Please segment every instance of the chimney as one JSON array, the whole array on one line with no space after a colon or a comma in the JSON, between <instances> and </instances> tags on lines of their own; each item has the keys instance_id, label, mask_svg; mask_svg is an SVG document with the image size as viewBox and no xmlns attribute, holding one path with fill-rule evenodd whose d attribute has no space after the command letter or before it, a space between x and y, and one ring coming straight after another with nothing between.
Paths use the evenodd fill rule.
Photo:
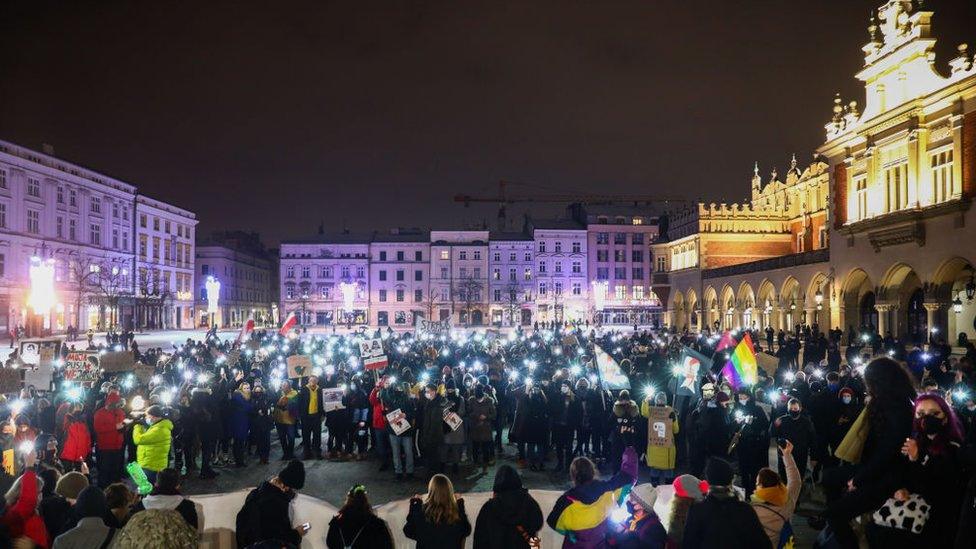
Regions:
<instances>
[{"instance_id":1,"label":"chimney","mask_svg":"<svg viewBox=\"0 0 976 549\"><path fill-rule=\"evenodd\" d=\"M47 143L43 143L42 146L42 152L47 155L52 157L55 156L55 149L53 145Z\"/></svg>"}]
</instances>

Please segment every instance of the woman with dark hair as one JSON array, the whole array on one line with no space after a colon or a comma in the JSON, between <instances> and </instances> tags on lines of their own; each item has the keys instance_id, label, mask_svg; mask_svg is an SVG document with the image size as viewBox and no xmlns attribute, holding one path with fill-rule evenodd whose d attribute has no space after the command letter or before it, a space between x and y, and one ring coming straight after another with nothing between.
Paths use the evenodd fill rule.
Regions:
<instances>
[{"instance_id":1,"label":"woman with dark hair","mask_svg":"<svg viewBox=\"0 0 976 549\"><path fill-rule=\"evenodd\" d=\"M908 463L907 472L900 487L890 497L900 501L907 501L912 493L921 496L930 506L930 514L920 535L914 536L903 530L896 530L870 525L867 532L871 546L881 547L907 538L935 547L951 547L956 536L956 527L965 487L959 480L964 478L961 456L962 428L953 410L942 397L935 394L923 394L915 401L912 436L904 441L901 451Z\"/></svg>"},{"instance_id":2,"label":"woman with dark hair","mask_svg":"<svg viewBox=\"0 0 976 549\"><path fill-rule=\"evenodd\" d=\"M391 533L386 523L375 515L368 500L366 488L361 483L352 487L347 494L344 504L330 522L326 539L326 546L330 549L352 549L363 548L392 549L394 545Z\"/></svg>"},{"instance_id":3,"label":"woman with dark hair","mask_svg":"<svg viewBox=\"0 0 976 549\"><path fill-rule=\"evenodd\" d=\"M528 549L543 525L543 515L539 505L522 485L522 481L517 471L511 465L503 465L498 468L495 478L492 497L482 507L477 517L474 533L473 545L474 549Z\"/></svg>"},{"instance_id":4,"label":"woman with dark hair","mask_svg":"<svg viewBox=\"0 0 976 549\"><path fill-rule=\"evenodd\" d=\"M864 513L878 509L894 491L904 486L904 477L907 465L901 453L902 447L912 431L913 419L913 402L917 394L913 376L904 366L886 356L871 361L866 367L863 375L868 399L863 449L858 464L842 466L825 472L823 483L828 500L824 516L841 547L857 547L858 542L850 524L852 519Z\"/></svg>"}]
</instances>

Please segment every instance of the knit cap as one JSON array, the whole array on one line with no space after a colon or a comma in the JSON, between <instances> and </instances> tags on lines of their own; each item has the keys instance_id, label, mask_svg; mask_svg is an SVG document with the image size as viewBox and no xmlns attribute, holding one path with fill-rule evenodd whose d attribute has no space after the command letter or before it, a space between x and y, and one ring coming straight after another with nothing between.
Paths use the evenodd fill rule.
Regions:
<instances>
[{"instance_id":1,"label":"knit cap","mask_svg":"<svg viewBox=\"0 0 976 549\"><path fill-rule=\"evenodd\" d=\"M728 486L732 484L734 472L731 465L723 459L713 457L708 460L705 469L705 476L710 486Z\"/></svg>"},{"instance_id":2,"label":"knit cap","mask_svg":"<svg viewBox=\"0 0 976 549\"><path fill-rule=\"evenodd\" d=\"M673 481L672 485L674 489L675 496L691 498L697 501L703 500L705 495L708 491L709 487L708 482L701 480L694 476L689 474L684 474L679 476Z\"/></svg>"},{"instance_id":3,"label":"knit cap","mask_svg":"<svg viewBox=\"0 0 976 549\"><path fill-rule=\"evenodd\" d=\"M68 499L76 500L82 491L89 486L89 481L87 477L81 473L76 471L72 471L61 476L57 483L55 490L56 493Z\"/></svg>"},{"instance_id":4,"label":"knit cap","mask_svg":"<svg viewBox=\"0 0 976 549\"><path fill-rule=\"evenodd\" d=\"M636 485L631 491L630 496L648 512L652 511L657 498L657 492L655 487L649 483Z\"/></svg>"},{"instance_id":5,"label":"knit cap","mask_svg":"<svg viewBox=\"0 0 976 549\"><path fill-rule=\"evenodd\" d=\"M305 471L304 464L298 460L291 460L286 466L278 475L279 480L288 487L298 491L304 487L305 479Z\"/></svg>"}]
</instances>

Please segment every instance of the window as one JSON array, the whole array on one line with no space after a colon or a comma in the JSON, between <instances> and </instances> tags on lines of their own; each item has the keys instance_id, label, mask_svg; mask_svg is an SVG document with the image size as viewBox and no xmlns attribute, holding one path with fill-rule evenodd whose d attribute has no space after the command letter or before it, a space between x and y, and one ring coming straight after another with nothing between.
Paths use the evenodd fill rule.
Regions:
<instances>
[{"instance_id":1,"label":"window","mask_svg":"<svg viewBox=\"0 0 976 549\"><path fill-rule=\"evenodd\" d=\"M122 236L122 248L123 250L127 250L129 249L128 242L128 233L125 231L123 231ZM187 246L187 249L189 249L189 246Z\"/></svg>"},{"instance_id":2,"label":"window","mask_svg":"<svg viewBox=\"0 0 976 549\"><path fill-rule=\"evenodd\" d=\"M348 266L343 266L340 268L340 272L341 278L346 279L350 278L350 270Z\"/></svg>"},{"instance_id":3,"label":"window","mask_svg":"<svg viewBox=\"0 0 976 549\"><path fill-rule=\"evenodd\" d=\"M64 228L64 218L60 216L56 218L56 234L57 238L63 238Z\"/></svg>"},{"instance_id":4,"label":"window","mask_svg":"<svg viewBox=\"0 0 976 549\"><path fill-rule=\"evenodd\" d=\"M857 220L861 220L865 219L869 216L868 207L868 198L867 179L865 175L854 178L855 195L857 207Z\"/></svg>"},{"instance_id":5,"label":"window","mask_svg":"<svg viewBox=\"0 0 976 549\"><path fill-rule=\"evenodd\" d=\"M643 225L644 219L639 217L636 217L632 218L632 225Z\"/></svg>"},{"instance_id":6,"label":"window","mask_svg":"<svg viewBox=\"0 0 976 549\"><path fill-rule=\"evenodd\" d=\"M379 311L377 315L377 324L381 326L386 326L389 324L388 317L388 311Z\"/></svg>"},{"instance_id":7,"label":"window","mask_svg":"<svg viewBox=\"0 0 976 549\"><path fill-rule=\"evenodd\" d=\"M320 295L322 299L329 300L331 299L331 288L330 286L322 285L320 288Z\"/></svg>"},{"instance_id":8,"label":"window","mask_svg":"<svg viewBox=\"0 0 976 549\"><path fill-rule=\"evenodd\" d=\"M101 246L101 226L93 223L94 224L90 224L90 244Z\"/></svg>"},{"instance_id":9,"label":"window","mask_svg":"<svg viewBox=\"0 0 976 549\"><path fill-rule=\"evenodd\" d=\"M480 267L475 267L473 270L473 277L476 278L481 278L481 271Z\"/></svg>"},{"instance_id":10,"label":"window","mask_svg":"<svg viewBox=\"0 0 976 549\"><path fill-rule=\"evenodd\" d=\"M396 289L396 301L399 302L403 302L404 300L404 290L400 289Z\"/></svg>"},{"instance_id":11,"label":"window","mask_svg":"<svg viewBox=\"0 0 976 549\"><path fill-rule=\"evenodd\" d=\"M560 253L562 252L562 248L561 244L563 244L559 241L556 241L554 245L554 252L556 253Z\"/></svg>"},{"instance_id":12,"label":"window","mask_svg":"<svg viewBox=\"0 0 976 549\"><path fill-rule=\"evenodd\" d=\"M798 233L796 236L796 251L799 252L803 252L804 248L803 233Z\"/></svg>"},{"instance_id":13,"label":"window","mask_svg":"<svg viewBox=\"0 0 976 549\"><path fill-rule=\"evenodd\" d=\"M632 268L632 277L630 277L634 280L642 280L643 278L643 269L638 267L634 267L636 268Z\"/></svg>"},{"instance_id":14,"label":"window","mask_svg":"<svg viewBox=\"0 0 976 549\"><path fill-rule=\"evenodd\" d=\"M155 231L159 231L160 229L160 220L158 217L154 217L153 220L153 230Z\"/></svg>"},{"instance_id":15,"label":"window","mask_svg":"<svg viewBox=\"0 0 976 549\"><path fill-rule=\"evenodd\" d=\"M509 257L509 261L511 262L515 262L516 260L516 256L517 256L516 252L510 252Z\"/></svg>"},{"instance_id":16,"label":"window","mask_svg":"<svg viewBox=\"0 0 976 549\"><path fill-rule=\"evenodd\" d=\"M632 250L631 257L631 261L634 262L642 262L643 260L643 252L640 250Z\"/></svg>"},{"instance_id":17,"label":"window","mask_svg":"<svg viewBox=\"0 0 976 549\"><path fill-rule=\"evenodd\" d=\"M440 254L440 258L443 260L445 260L449 259L449 251L447 250L441 250Z\"/></svg>"},{"instance_id":18,"label":"window","mask_svg":"<svg viewBox=\"0 0 976 549\"><path fill-rule=\"evenodd\" d=\"M400 269L396 271L396 280L399 281L404 281L405 279L405 271L401 269Z\"/></svg>"},{"instance_id":19,"label":"window","mask_svg":"<svg viewBox=\"0 0 976 549\"><path fill-rule=\"evenodd\" d=\"M657 270L659 272L663 272L666 270L666 266L665 257L661 256L656 258Z\"/></svg>"},{"instance_id":20,"label":"window","mask_svg":"<svg viewBox=\"0 0 976 549\"><path fill-rule=\"evenodd\" d=\"M526 252L524 256L524 260L527 262L532 261L532 256L530 252Z\"/></svg>"},{"instance_id":21,"label":"window","mask_svg":"<svg viewBox=\"0 0 976 549\"><path fill-rule=\"evenodd\" d=\"M492 280L500 280L500 269L495 267L492 271Z\"/></svg>"},{"instance_id":22,"label":"window","mask_svg":"<svg viewBox=\"0 0 976 549\"><path fill-rule=\"evenodd\" d=\"M364 278L365 274L365 267L363 266L357 266L356 269L356 274L357 278Z\"/></svg>"},{"instance_id":23,"label":"window","mask_svg":"<svg viewBox=\"0 0 976 549\"><path fill-rule=\"evenodd\" d=\"M57 188L56 197L57 203L60 204L64 204L64 188L61 184Z\"/></svg>"},{"instance_id":24,"label":"window","mask_svg":"<svg viewBox=\"0 0 976 549\"><path fill-rule=\"evenodd\" d=\"M378 291L379 295L379 301L382 302L386 302L387 300L387 290L383 289L382 289Z\"/></svg>"},{"instance_id":25,"label":"window","mask_svg":"<svg viewBox=\"0 0 976 549\"><path fill-rule=\"evenodd\" d=\"M933 191L933 202L938 203L946 201L956 195L956 190L954 186L953 169L953 150L950 148L943 151L931 155L931 177L934 188Z\"/></svg>"},{"instance_id":26,"label":"window","mask_svg":"<svg viewBox=\"0 0 976 549\"><path fill-rule=\"evenodd\" d=\"M147 226L147 217L145 214L141 214L143 215L140 215L140 227L142 228L146 228Z\"/></svg>"},{"instance_id":27,"label":"window","mask_svg":"<svg viewBox=\"0 0 976 549\"><path fill-rule=\"evenodd\" d=\"M382 261L386 261L387 259L387 252L385 251L380 251L379 254L379 260Z\"/></svg>"},{"instance_id":28,"label":"window","mask_svg":"<svg viewBox=\"0 0 976 549\"><path fill-rule=\"evenodd\" d=\"M607 267L598 267L597 270L597 279L600 280L606 280L609 278L608 271L609 271Z\"/></svg>"},{"instance_id":29,"label":"window","mask_svg":"<svg viewBox=\"0 0 976 549\"><path fill-rule=\"evenodd\" d=\"M538 252L541 253L545 253L546 251L546 244L543 240L538 243Z\"/></svg>"},{"instance_id":30,"label":"window","mask_svg":"<svg viewBox=\"0 0 976 549\"><path fill-rule=\"evenodd\" d=\"M467 258L467 252L463 250L459 252L459 259L462 260L466 260Z\"/></svg>"},{"instance_id":31,"label":"window","mask_svg":"<svg viewBox=\"0 0 976 549\"><path fill-rule=\"evenodd\" d=\"M423 271L421 270L415 270L414 280L417 281L422 281L423 279Z\"/></svg>"},{"instance_id":32,"label":"window","mask_svg":"<svg viewBox=\"0 0 976 549\"><path fill-rule=\"evenodd\" d=\"M633 286L632 291L633 299L640 300L644 298L644 286Z\"/></svg>"},{"instance_id":33,"label":"window","mask_svg":"<svg viewBox=\"0 0 976 549\"><path fill-rule=\"evenodd\" d=\"M146 259L147 253L147 235L139 235L139 254L141 259ZM294 276L294 267L288 267L289 271L288 277L290 278Z\"/></svg>"},{"instance_id":34,"label":"window","mask_svg":"<svg viewBox=\"0 0 976 549\"><path fill-rule=\"evenodd\" d=\"M902 162L888 167L884 171L884 179L886 187L886 212L893 212L901 210L907 207L908 199L907 162Z\"/></svg>"},{"instance_id":35,"label":"window","mask_svg":"<svg viewBox=\"0 0 976 549\"><path fill-rule=\"evenodd\" d=\"M524 271L524 280L529 281L527 280L531 280L532 276L530 268L525 268Z\"/></svg>"},{"instance_id":36,"label":"window","mask_svg":"<svg viewBox=\"0 0 976 549\"><path fill-rule=\"evenodd\" d=\"M34 197L40 197L40 183L38 179L32 177L28 177L27 184L27 195Z\"/></svg>"},{"instance_id":37,"label":"window","mask_svg":"<svg viewBox=\"0 0 976 549\"><path fill-rule=\"evenodd\" d=\"M101 214L101 198L97 196L92 196L90 199L90 210L92 213Z\"/></svg>"},{"instance_id":38,"label":"window","mask_svg":"<svg viewBox=\"0 0 976 549\"><path fill-rule=\"evenodd\" d=\"M74 189L69 189L69 206L76 207L77 205L77 191Z\"/></svg>"},{"instance_id":39,"label":"window","mask_svg":"<svg viewBox=\"0 0 976 549\"><path fill-rule=\"evenodd\" d=\"M113 228L112 235L112 247L116 249L120 248L119 247L119 231L117 228Z\"/></svg>"},{"instance_id":40,"label":"window","mask_svg":"<svg viewBox=\"0 0 976 549\"><path fill-rule=\"evenodd\" d=\"M397 261L404 261L404 252L402 251L397 251Z\"/></svg>"},{"instance_id":41,"label":"window","mask_svg":"<svg viewBox=\"0 0 976 549\"><path fill-rule=\"evenodd\" d=\"M119 215L119 206L117 202L113 202L112 207L113 213L113 217L118 219Z\"/></svg>"},{"instance_id":42,"label":"window","mask_svg":"<svg viewBox=\"0 0 976 549\"><path fill-rule=\"evenodd\" d=\"M644 243L644 234L642 233L632 233L631 238L632 244L636 244L635 245Z\"/></svg>"},{"instance_id":43,"label":"window","mask_svg":"<svg viewBox=\"0 0 976 549\"><path fill-rule=\"evenodd\" d=\"M407 314L406 316L406 311L394 311L394 320L395 324L406 324Z\"/></svg>"},{"instance_id":44,"label":"window","mask_svg":"<svg viewBox=\"0 0 976 549\"><path fill-rule=\"evenodd\" d=\"M295 276L295 267L293 266L287 266L286 269L286 278L294 278ZM144 237L141 236L141 241Z\"/></svg>"},{"instance_id":45,"label":"window","mask_svg":"<svg viewBox=\"0 0 976 549\"><path fill-rule=\"evenodd\" d=\"M579 242L573 242L572 245L572 253L576 254L581 253L581 243Z\"/></svg>"},{"instance_id":46,"label":"window","mask_svg":"<svg viewBox=\"0 0 976 549\"><path fill-rule=\"evenodd\" d=\"M561 282L556 281L554 285L554 295L558 296L562 295L562 282Z\"/></svg>"},{"instance_id":47,"label":"window","mask_svg":"<svg viewBox=\"0 0 976 549\"><path fill-rule=\"evenodd\" d=\"M608 261L608 257L609 251L604 249L605 250L597 250L597 261L600 262L606 262Z\"/></svg>"},{"instance_id":48,"label":"window","mask_svg":"<svg viewBox=\"0 0 976 549\"><path fill-rule=\"evenodd\" d=\"M819 230L818 239L818 248L822 249L827 247L827 227L821 226Z\"/></svg>"},{"instance_id":49,"label":"window","mask_svg":"<svg viewBox=\"0 0 976 549\"><path fill-rule=\"evenodd\" d=\"M6 215L6 203L0 203L0 228L7 228Z\"/></svg>"},{"instance_id":50,"label":"window","mask_svg":"<svg viewBox=\"0 0 976 549\"><path fill-rule=\"evenodd\" d=\"M467 276L467 270L465 267L461 267L459 270L460 279L461 278L466 278Z\"/></svg>"},{"instance_id":51,"label":"window","mask_svg":"<svg viewBox=\"0 0 976 549\"><path fill-rule=\"evenodd\" d=\"M576 296L580 296L582 293L582 287L581 283L577 282L573 282L572 285L572 295Z\"/></svg>"},{"instance_id":52,"label":"window","mask_svg":"<svg viewBox=\"0 0 976 549\"><path fill-rule=\"evenodd\" d=\"M625 262L626 260L626 255L625 250L621 249L615 249L614 252L614 261L617 262Z\"/></svg>"},{"instance_id":53,"label":"window","mask_svg":"<svg viewBox=\"0 0 976 549\"><path fill-rule=\"evenodd\" d=\"M493 292L493 299L496 303L497 302L501 301L501 290L499 289L494 289Z\"/></svg>"},{"instance_id":54,"label":"window","mask_svg":"<svg viewBox=\"0 0 976 549\"><path fill-rule=\"evenodd\" d=\"M562 262L558 261L554 264L556 274L557 273L561 273L562 271Z\"/></svg>"},{"instance_id":55,"label":"window","mask_svg":"<svg viewBox=\"0 0 976 549\"><path fill-rule=\"evenodd\" d=\"M596 239L596 243L599 244L609 244L609 233L603 232L599 232L601 233L597 233Z\"/></svg>"},{"instance_id":56,"label":"window","mask_svg":"<svg viewBox=\"0 0 976 549\"><path fill-rule=\"evenodd\" d=\"M614 278L618 280L626 280L626 267L614 267Z\"/></svg>"},{"instance_id":57,"label":"window","mask_svg":"<svg viewBox=\"0 0 976 549\"><path fill-rule=\"evenodd\" d=\"M448 268L446 267L441 267L440 270L440 278L443 279L447 279L448 277Z\"/></svg>"},{"instance_id":58,"label":"window","mask_svg":"<svg viewBox=\"0 0 976 549\"><path fill-rule=\"evenodd\" d=\"M545 282L540 282L539 284L538 295L543 296L545 296L547 291L547 286Z\"/></svg>"},{"instance_id":59,"label":"window","mask_svg":"<svg viewBox=\"0 0 976 549\"><path fill-rule=\"evenodd\" d=\"M581 274L581 262L579 261L573 261L572 264L572 273L575 274Z\"/></svg>"},{"instance_id":60,"label":"window","mask_svg":"<svg viewBox=\"0 0 976 549\"><path fill-rule=\"evenodd\" d=\"M493 255L493 261L496 262L500 262L501 260L501 256L500 252L494 252Z\"/></svg>"},{"instance_id":61,"label":"window","mask_svg":"<svg viewBox=\"0 0 976 549\"><path fill-rule=\"evenodd\" d=\"M517 281L517 272L515 268L510 268L509 271L509 280L512 281Z\"/></svg>"},{"instance_id":62,"label":"window","mask_svg":"<svg viewBox=\"0 0 976 549\"><path fill-rule=\"evenodd\" d=\"M616 300L622 300L626 298L626 287L622 285L616 285L614 288L614 295Z\"/></svg>"},{"instance_id":63,"label":"window","mask_svg":"<svg viewBox=\"0 0 976 549\"><path fill-rule=\"evenodd\" d=\"M73 241L77 240L76 230L77 228L77 219L69 219L69 231L68 238Z\"/></svg>"},{"instance_id":64,"label":"window","mask_svg":"<svg viewBox=\"0 0 976 549\"><path fill-rule=\"evenodd\" d=\"M202 275L209 275L210 273L209 265L207 264L202 264L201 269Z\"/></svg>"},{"instance_id":65,"label":"window","mask_svg":"<svg viewBox=\"0 0 976 549\"><path fill-rule=\"evenodd\" d=\"M423 301L423 290L414 290L414 302L418 302L418 303Z\"/></svg>"},{"instance_id":66,"label":"window","mask_svg":"<svg viewBox=\"0 0 976 549\"><path fill-rule=\"evenodd\" d=\"M415 251L415 261L422 261L422 257L423 257L422 251L418 251Z\"/></svg>"},{"instance_id":67,"label":"window","mask_svg":"<svg viewBox=\"0 0 976 549\"><path fill-rule=\"evenodd\" d=\"M538 267L538 272L542 273L546 273L546 262L542 261L540 261Z\"/></svg>"},{"instance_id":68,"label":"window","mask_svg":"<svg viewBox=\"0 0 976 549\"><path fill-rule=\"evenodd\" d=\"M39 234L39 212L35 210L27 210L27 232L35 234Z\"/></svg>"},{"instance_id":69,"label":"window","mask_svg":"<svg viewBox=\"0 0 976 549\"><path fill-rule=\"evenodd\" d=\"M379 281L386 281L387 279L387 272L384 270L380 270L379 273Z\"/></svg>"},{"instance_id":70,"label":"window","mask_svg":"<svg viewBox=\"0 0 976 549\"><path fill-rule=\"evenodd\" d=\"M614 243L617 244L626 244L627 240L627 233L615 233L614 236Z\"/></svg>"},{"instance_id":71,"label":"window","mask_svg":"<svg viewBox=\"0 0 976 549\"><path fill-rule=\"evenodd\" d=\"M473 259L476 260L480 260L481 258L481 252L478 250L474 250L473 253Z\"/></svg>"}]
</instances>

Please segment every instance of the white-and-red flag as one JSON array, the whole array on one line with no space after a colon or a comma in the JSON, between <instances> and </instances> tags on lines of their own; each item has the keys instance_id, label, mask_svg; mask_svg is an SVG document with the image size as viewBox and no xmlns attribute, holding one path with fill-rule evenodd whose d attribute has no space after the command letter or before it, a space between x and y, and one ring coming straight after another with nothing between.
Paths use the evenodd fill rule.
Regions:
<instances>
[{"instance_id":1,"label":"white-and-red flag","mask_svg":"<svg viewBox=\"0 0 976 549\"><path fill-rule=\"evenodd\" d=\"M254 319L251 317L249 317L242 327L242 328L237 338L236 343L240 343L241 341L245 341L250 338L250 336L254 329L255 325Z\"/></svg>"},{"instance_id":2,"label":"white-and-red flag","mask_svg":"<svg viewBox=\"0 0 976 549\"><path fill-rule=\"evenodd\" d=\"M297 322L297 318L294 312L291 312L286 318L279 331L279 335L286 337L288 333L294 326Z\"/></svg>"}]
</instances>

